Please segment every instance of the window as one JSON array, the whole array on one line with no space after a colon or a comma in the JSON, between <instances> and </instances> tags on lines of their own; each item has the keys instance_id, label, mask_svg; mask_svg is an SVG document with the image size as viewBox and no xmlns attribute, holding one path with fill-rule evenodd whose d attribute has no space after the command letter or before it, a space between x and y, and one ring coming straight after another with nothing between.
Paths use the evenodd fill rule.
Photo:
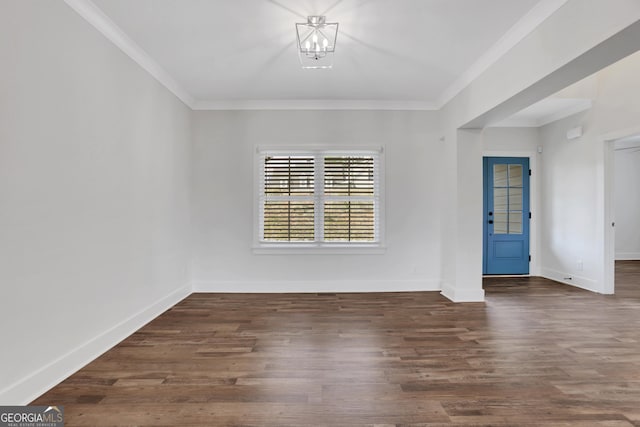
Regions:
<instances>
[{"instance_id":1,"label":"window","mask_svg":"<svg viewBox=\"0 0 640 427\"><path fill-rule=\"evenodd\" d=\"M258 247L379 247L381 242L380 151L259 151L259 196Z\"/></svg>"},{"instance_id":2,"label":"window","mask_svg":"<svg viewBox=\"0 0 640 427\"><path fill-rule=\"evenodd\" d=\"M493 185L494 197L494 204L493 209L495 221L494 226L494 234L523 234L523 166L519 164L496 164L493 171L494 181Z\"/></svg>"}]
</instances>

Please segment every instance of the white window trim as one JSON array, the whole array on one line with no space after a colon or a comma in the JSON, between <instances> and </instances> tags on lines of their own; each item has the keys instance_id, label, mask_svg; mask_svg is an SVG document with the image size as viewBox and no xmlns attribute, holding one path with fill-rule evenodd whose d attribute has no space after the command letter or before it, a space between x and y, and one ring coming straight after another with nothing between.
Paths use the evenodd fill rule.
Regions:
<instances>
[{"instance_id":1,"label":"white window trim","mask_svg":"<svg viewBox=\"0 0 640 427\"><path fill-rule=\"evenodd\" d=\"M291 255L298 254L307 255L314 254L341 255L376 254L382 254L386 252L385 237L386 208L385 187L385 164L384 147L359 146L355 145L336 149L335 146L313 145L315 146L256 146L254 153L253 181L254 185L253 204L253 236L252 253L257 254L280 255ZM377 154L378 166L378 197L376 201L377 214L378 218L377 231L378 241L370 243L362 242L349 243L343 242L264 242L260 240L262 219L263 214L260 203L262 166L261 159L263 155L309 155L324 156L328 154L341 155L361 155L368 152ZM315 209L316 233L321 235L323 230L323 209L321 205L323 198L314 195ZM323 168L318 166L315 170L315 179L323 182ZM323 196L325 200L330 200L332 196ZM320 236L316 235L316 240Z\"/></svg>"}]
</instances>

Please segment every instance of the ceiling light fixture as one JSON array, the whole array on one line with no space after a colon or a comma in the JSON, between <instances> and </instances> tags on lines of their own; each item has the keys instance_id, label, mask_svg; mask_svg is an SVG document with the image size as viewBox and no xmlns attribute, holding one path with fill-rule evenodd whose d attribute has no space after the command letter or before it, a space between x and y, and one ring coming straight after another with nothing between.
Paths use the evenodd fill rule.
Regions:
<instances>
[{"instance_id":1,"label":"ceiling light fixture","mask_svg":"<svg viewBox=\"0 0 640 427\"><path fill-rule=\"evenodd\" d=\"M296 31L299 56L302 67L306 69L332 68L338 28L338 23L327 23L325 16L308 16L306 23L296 23Z\"/></svg>"}]
</instances>

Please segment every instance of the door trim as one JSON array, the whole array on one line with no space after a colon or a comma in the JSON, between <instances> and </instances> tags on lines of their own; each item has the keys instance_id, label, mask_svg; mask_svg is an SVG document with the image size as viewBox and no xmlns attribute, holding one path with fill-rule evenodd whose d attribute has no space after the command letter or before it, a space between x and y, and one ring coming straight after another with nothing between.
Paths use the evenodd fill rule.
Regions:
<instances>
[{"instance_id":1,"label":"door trim","mask_svg":"<svg viewBox=\"0 0 640 427\"><path fill-rule=\"evenodd\" d=\"M482 150L482 162L487 157L520 157L529 159L529 166L532 172L530 180L530 211L532 215L530 222L530 249L531 261L529 267L529 275L520 275L520 277L535 276L540 276L541 264L539 254L540 230L538 226L538 220L540 215L538 190L541 178L538 168L538 159L540 154L535 151L528 151ZM484 256L484 244L482 250Z\"/></svg>"},{"instance_id":2,"label":"door trim","mask_svg":"<svg viewBox=\"0 0 640 427\"><path fill-rule=\"evenodd\" d=\"M596 292L611 294L615 294L615 231L611 224L615 219L614 188L614 145L616 140L635 135L640 133L640 125L600 134L597 138L601 146L603 159L602 164L602 169L598 170L597 183L597 213L601 227L598 231L598 243L601 260Z\"/></svg>"}]
</instances>

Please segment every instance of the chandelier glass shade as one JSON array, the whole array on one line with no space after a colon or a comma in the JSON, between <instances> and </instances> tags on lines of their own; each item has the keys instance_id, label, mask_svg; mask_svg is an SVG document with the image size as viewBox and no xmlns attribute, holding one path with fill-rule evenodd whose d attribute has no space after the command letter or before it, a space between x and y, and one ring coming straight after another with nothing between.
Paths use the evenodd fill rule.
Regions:
<instances>
[{"instance_id":1,"label":"chandelier glass shade","mask_svg":"<svg viewBox=\"0 0 640 427\"><path fill-rule=\"evenodd\" d=\"M338 27L338 23L327 23L325 16L309 16L306 23L296 23L296 28L297 42L300 60L303 68L332 68L333 56L335 49Z\"/></svg>"}]
</instances>

